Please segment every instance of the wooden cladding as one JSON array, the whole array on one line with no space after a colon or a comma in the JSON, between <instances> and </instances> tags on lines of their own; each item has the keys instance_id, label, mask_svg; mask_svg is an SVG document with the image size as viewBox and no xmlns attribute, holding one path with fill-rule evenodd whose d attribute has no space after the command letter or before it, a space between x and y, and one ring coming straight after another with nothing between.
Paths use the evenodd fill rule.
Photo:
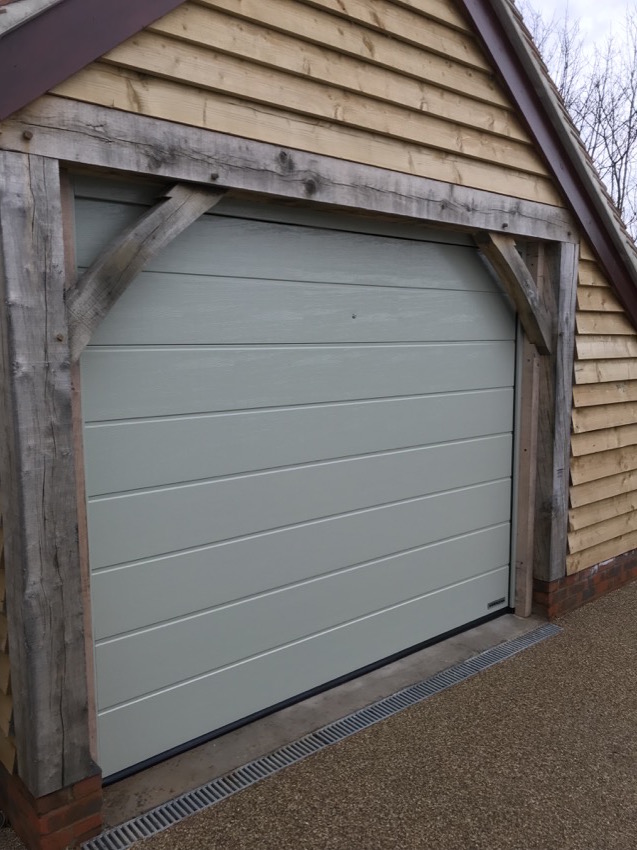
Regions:
<instances>
[{"instance_id":1,"label":"wooden cladding","mask_svg":"<svg viewBox=\"0 0 637 850\"><path fill-rule=\"evenodd\" d=\"M596 264L589 258L580 262L580 283L577 299L577 325L572 447L567 572L574 573L637 547L637 411L637 335Z\"/></svg>"},{"instance_id":2,"label":"wooden cladding","mask_svg":"<svg viewBox=\"0 0 637 850\"><path fill-rule=\"evenodd\" d=\"M56 88L55 93L70 98L289 147L560 206L562 201L512 106L495 81L485 55L453 5L434 0L416 4L378 0L312 0L191 0Z\"/></svg>"}]
</instances>

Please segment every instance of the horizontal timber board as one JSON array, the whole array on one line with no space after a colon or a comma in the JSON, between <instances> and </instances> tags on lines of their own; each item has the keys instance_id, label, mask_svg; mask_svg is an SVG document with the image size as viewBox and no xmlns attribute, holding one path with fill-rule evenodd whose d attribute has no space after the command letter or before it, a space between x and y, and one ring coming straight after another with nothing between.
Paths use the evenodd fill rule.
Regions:
<instances>
[{"instance_id":1,"label":"horizontal timber board","mask_svg":"<svg viewBox=\"0 0 637 850\"><path fill-rule=\"evenodd\" d=\"M514 342L509 342L393 345L246 347L88 348L82 356L83 408L86 422L130 418L136 418L369 399L513 386ZM237 396L236 385L242 386L242 394Z\"/></svg>"},{"instance_id":2,"label":"horizontal timber board","mask_svg":"<svg viewBox=\"0 0 637 850\"><path fill-rule=\"evenodd\" d=\"M637 471L631 470L602 479L598 479L575 486L570 487L570 501L573 508L600 501L629 492L637 490Z\"/></svg>"},{"instance_id":3,"label":"horizontal timber board","mask_svg":"<svg viewBox=\"0 0 637 850\"><path fill-rule=\"evenodd\" d=\"M521 126L513 111L497 104L477 101L465 92L455 92L436 84L433 66L428 75L434 79L425 80L311 43L305 41L300 50L298 38L213 10L185 4L149 27L149 31L178 38L185 42L253 61L268 68L278 68L299 76L355 92L377 100L399 105L508 138L530 142L528 134ZM449 63L441 63L440 73L444 78L449 72Z\"/></svg>"},{"instance_id":4,"label":"horizontal timber board","mask_svg":"<svg viewBox=\"0 0 637 850\"><path fill-rule=\"evenodd\" d=\"M349 7L355 14L344 18L331 14L330 10L318 9L319 1L313 6L291 0L200 0L200 5L225 11L251 21L257 21L274 29L294 34L301 38L375 61L393 67L396 51L391 41L401 44L401 52L413 58L413 69L417 67L416 58L419 54L426 63L428 55L436 54L467 66L467 76L476 72L492 73L490 64L472 36L430 20L383 0L374 3L374 10L385 15L386 30L378 26L378 16L374 20L367 15L367 21L354 17L366 4L355 4ZM491 87L497 92L496 84Z\"/></svg>"},{"instance_id":5,"label":"horizontal timber board","mask_svg":"<svg viewBox=\"0 0 637 850\"><path fill-rule=\"evenodd\" d=\"M192 481L232 474L413 447L427 443L437 443L491 435L512 430L513 390L509 388L473 393L459 393L413 398L235 413L120 422L103 425L87 425L84 434L84 445L87 457L86 484L88 496L124 491L138 487L160 486L172 481Z\"/></svg>"},{"instance_id":6,"label":"horizontal timber board","mask_svg":"<svg viewBox=\"0 0 637 850\"><path fill-rule=\"evenodd\" d=\"M581 286L605 288L610 290L609 283L604 274L595 260L588 260L581 256L579 266L579 282Z\"/></svg>"},{"instance_id":7,"label":"horizontal timber board","mask_svg":"<svg viewBox=\"0 0 637 850\"><path fill-rule=\"evenodd\" d=\"M637 404L633 402L626 402L617 404L597 406L593 407L574 409L572 415L573 429L575 433L581 433L633 424L637 419Z\"/></svg>"},{"instance_id":8,"label":"horizontal timber board","mask_svg":"<svg viewBox=\"0 0 637 850\"><path fill-rule=\"evenodd\" d=\"M633 381L625 381L598 383L582 384L575 386L573 390L574 403L576 408L580 408L589 406L613 404L637 401L637 380Z\"/></svg>"},{"instance_id":9,"label":"horizontal timber board","mask_svg":"<svg viewBox=\"0 0 637 850\"><path fill-rule=\"evenodd\" d=\"M416 107L410 109L395 103L374 100L369 97L278 69L267 69L246 60L151 33L141 33L108 54L103 60L113 66L164 78L202 90L216 91L224 95L328 122L397 139L488 162L497 161L504 167L539 175L546 176L546 168L528 141L523 142L486 133L484 129L467 126L466 120L459 124Z\"/></svg>"},{"instance_id":10,"label":"horizontal timber board","mask_svg":"<svg viewBox=\"0 0 637 850\"><path fill-rule=\"evenodd\" d=\"M363 284L368 292L371 287L398 287L402 289L467 290L486 293L500 293L498 285L478 260L475 248L420 241L412 238L378 237L362 233L333 231L326 228L277 223L256 219L243 219L221 215L204 215L147 264L146 270L151 272L280 281L283 269L288 281L322 284ZM132 205L117 205L99 201L79 200L77 206L77 263L80 268L87 268L115 237L144 212L145 208ZM251 245L250 253L243 250L247 239ZM221 200L218 211L225 209Z\"/></svg>"},{"instance_id":11,"label":"horizontal timber board","mask_svg":"<svg viewBox=\"0 0 637 850\"><path fill-rule=\"evenodd\" d=\"M448 55L447 48L449 41L462 56L468 54L472 57L472 64L479 61L482 68L486 61L484 54L477 45L473 34L461 14L451 4L445 4L428 0L426 4L411 2L394 2L390 0L349 0L346 4L339 0L302 0L306 5L325 10L349 20L361 23L383 34L388 33L424 47L434 47L439 50L440 39L444 39L443 55ZM432 27L430 31L424 34L428 27Z\"/></svg>"},{"instance_id":12,"label":"horizontal timber board","mask_svg":"<svg viewBox=\"0 0 637 850\"><path fill-rule=\"evenodd\" d=\"M631 511L599 522L588 527L568 534L569 552L574 553L588 549L633 532L637 531L637 512Z\"/></svg>"},{"instance_id":13,"label":"horizontal timber board","mask_svg":"<svg viewBox=\"0 0 637 850\"><path fill-rule=\"evenodd\" d=\"M633 491L575 508L569 511L569 531L579 531L588 527L627 513L637 512L637 492Z\"/></svg>"},{"instance_id":14,"label":"horizontal timber board","mask_svg":"<svg viewBox=\"0 0 637 850\"><path fill-rule=\"evenodd\" d=\"M637 357L637 336L633 337L612 336L608 335L590 337L580 335L576 336L576 354L578 359L583 360L613 359L632 358Z\"/></svg>"},{"instance_id":15,"label":"horizontal timber board","mask_svg":"<svg viewBox=\"0 0 637 850\"><path fill-rule=\"evenodd\" d=\"M632 445L637 445L637 424L630 424L622 426L595 431L587 433L573 434L571 438L572 453L575 457L593 454Z\"/></svg>"},{"instance_id":16,"label":"horizontal timber board","mask_svg":"<svg viewBox=\"0 0 637 850\"><path fill-rule=\"evenodd\" d=\"M162 691L153 697L101 712L99 720L100 740L107 742L102 765L105 774L112 773L134 760L141 761L159 752L237 720L237 704L247 715L315 686L317 682L327 682L410 647L416 634L421 642L476 618L476 612L488 610L488 603L507 594L509 569L504 567L472 581L471 588L463 582L439 592L433 605L431 595L405 603L400 608L377 613L340 628L327 631L309 641L293 644L262 655L256 660L226 669ZM173 734L179 734L180 740L168 738L155 717L178 716L181 721L173 727ZM290 669L299 671L291 693ZM260 688L254 688L255 676L261 684ZM254 702L256 694L260 704Z\"/></svg>"},{"instance_id":17,"label":"horizontal timber board","mask_svg":"<svg viewBox=\"0 0 637 850\"><path fill-rule=\"evenodd\" d=\"M100 710L158 691L172 684L242 662L260 654L379 611L440 590L449 582L447 554L456 554L452 542L439 547L438 559L429 567L424 550L392 556L388 559L355 567L261 595L185 617L98 642L95 651ZM478 548L475 559L469 555L465 561L454 565L454 579L463 583L508 564L508 550L501 546L486 553ZM422 530L423 543L437 534L430 523L441 514L435 511ZM480 511L490 517L498 512L492 507ZM507 516L508 506L499 503L503 517ZM488 544L495 542L487 535L482 538ZM226 640L228 633L233 635L233 641ZM469 509L477 509L475 500Z\"/></svg>"},{"instance_id":18,"label":"horizontal timber board","mask_svg":"<svg viewBox=\"0 0 637 850\"><path fill-rule=\"evenodd\" d=\"M140 275L121 297L90 339L92 345L275 344L465 341L512 339L514 332L514 316L503 294L461 290L407 289L375 286L275 281L151 272Z\"/></svg>"},{"instance_id":19,"label":"horizontal timber board","mask_svg":"<svg viewBox=\"0 0 637 850\"><path fill-rule=\"evenodd\" d=\"M517 197L506 189L501 194L416 175L396 170L300 151L221 133L181 125L111 108L46 95L3 124L0 148L35 153L71 164L75 163L168 179L208 183L214 173L219 184L230 188L416 219L468 229L505 230L510 234L569 242L577 240L575 224L557 196L548 204Z\"/></svg>"},{"instance_id":20,"label":"horizontal timber board","mask_svg":"<svg viewBox=\"0 0 637 850\"><path fill-rule=\"evenodd\" d=\"M608 477L637 468L637 446L628 446L592 455L587 455L571 459L571 478L574 485L589 481Z\"/></svg>"},{"instance_id":21,"label":"horizontal timber board","mask_svg":"<svg viewBox=\"0 0 637 850\"><path fill-rule=\"evenodd\" d=\"M637 548L637 532L630 532L618 538L604 542L583 551L567 555L566 563L567 569L567 574L573 574Z\"/></svg>"},{"instance_id":22,"label":"horizontal timber board","mask_svg":"<svg viewBox=\"0 0 637 850\"><path fill-rule=\"evenodd\" d=\"M574 368L576 384L591 384L618 381L628 381L637 380L637 359L633 358L624 359L575 362Z\"/></svg>"},{"instance_id":23,"label":"horizontal timber board","mask_svg":"<svg viewBox=\"0 0 637 850\"><path fill-rule=\"evenodd\" d=\"M426 16L450 25L460 30L469 30L467 21L456 9L445 0L394 0L395 4L406 7ZM373 11L374 0L365 0ZM312 3L314 0L306 0L306 2Z\"/></svg>"},{"instance_id":24,"label":"horizontal timber board","mask_svg":"<svg viewBox=\"0 0 637 850\"><path fill-rule=\"evenodd\" d=\"M608 313L578 312L576 318L576 326L578 334L603 335L629 335L633 336L637 335L634 327L629 318L625 315L621 313Z\"/></svg>"},{"instance_id":25,"label":"horizontal timber board","mask_svg":"<svg viewBox=\"0 0 637 850\"><path fill-rule=\"evenodd\" d=\"M217 92L201 90L178 83L99 63L95 63L56 88L55 94L161 119L253 139L272 144L284 144L319 154L431 177L490 191L496 191L550 204L561 205L560 197L548 175L531 174L512 166L504 170L498 162L492 163L408 142L341 124L337 121L322 121L283 109L234 98Z\"/></svg>"},{"instance_id":26,"label":"horizontal timber board","mask_svg":"<svg viewBox=\"0 0 637 850\"><path fill-rule=\"evenodd\" d=\"M493 492L509 488L511 436L505 435L399 452L207 481L91 499L88 505L91 565L93 569L150 557L341 514L460 488L466 488L497 479L506 479L493 485Z\"/></svg>"},{"instance_id":27,"label":"horizontal timber board","mask_svg":"<svg viewBox=\"0 0 637 850\"><path fill-rule=\"evenodd\" d=\"M580 311L623 313L623 308L612 291L606 288L591 286L579 286L577 292L577 306Z\"/></svg>"},{"instance_id":28,"label":"horizontal timber board","mask_svg":"<svg viewBox=\"0 0 637 850\"><path fill-rule=\"evenodd\" d=\"M485 571L496 561L507 560L510 532L509 521L470 533L464 517L447 509L451 501L441 496L435 500L412 500L395 505L245 538L228 544L224 543L137 562L125 567L101 570L92 574L94 638L99 640L232 602L247 596L268 593L275 578L279 587L311 580L319 576L372 562L387 564L388 559L406 554L433 565L474 563L476 572ZM489 516L495 517L495 502L478 504L478 526ZM435 515L438 523L432 543L422 527ZM472 491L465 491L464 504L469 506ZM149 581L157 590L157 594L148 595ZM460 505L462 497L456 496L455 505Z\"/></svg>"}]
</instances>

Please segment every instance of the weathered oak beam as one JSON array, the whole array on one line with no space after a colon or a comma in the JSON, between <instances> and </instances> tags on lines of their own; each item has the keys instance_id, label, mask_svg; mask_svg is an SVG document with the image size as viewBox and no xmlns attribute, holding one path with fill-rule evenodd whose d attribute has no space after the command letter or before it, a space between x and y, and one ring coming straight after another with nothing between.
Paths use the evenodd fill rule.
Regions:
<instances>
[{"instance_id":1,"label":"weathered oak beam","mask_svg":"<svg viewBox=\"0 0 637 850\"><path fill-rule=\"evenodd\" d=\"M550 557L548 568L548 580L554 580L565 575L567 547L571 426L573 398L573 366L577 286L579 261L579 245L560 245L555 248L557 254L554 273L558 276L559 290L555 352L555 411L553 437L553 455Z\"/></svg>"},{"instance_id":2,"label":"weathered oak beam","mask_svg":"<svg viewBox=\"0 0 637 850\"><path fill-rule=\"evenodd\" d=\"M418 219L471 230L488 230L539 239L573 242L579 238L573 218L566 209L338 159L161 120L47 95L1 124L0 148L40 154L63 161L206 185L213 181L229 188Z\"/></svg>"},{"instance_id":3,"label":"weathered oak beam","mask_svg":"<svg viewBox=\"0 0 637 850\"><path fill-rule=\"evenodd\" d=\"M87 713L87 688L82 595L77 534L77 505L72 437L70 367L64 294L65 267L62 235L59 168L55 160L0 151L0 420L3 428L0 443L0 504L3 516L7 579L7 611L19 776L34 796L43 796L98 772L90 753Z\"/></svg>"},{"instance_id":4,"label":"weathered oak beam","mask_svg":"<svg viewBox=\"0 0 637 850\"><path fill-rule=\"evenodd\" d=\"M68 315L71 361L76 362L96 328L135 277L154 256L198 218L218 203L225 194L225 190L207 186L192 186L178 183L170 189L160 201L117 237L105 250L67 293L67 311Z\"/></svg>"},{"instance_id":5,"label":"weathered oak beam","mask_svg":"<svg viewBox=\"0 0 637 850\"><path fill-rule=\"evenodd\" d=\"M542 354L550 354L552 345L552 324L551 319L541 302L537 287L528 269L517 250L514 238L497 233L485 233L478 235L477 239L481 254L493 269L515 305L526 335Z\"/></svg>"}]
</instances>

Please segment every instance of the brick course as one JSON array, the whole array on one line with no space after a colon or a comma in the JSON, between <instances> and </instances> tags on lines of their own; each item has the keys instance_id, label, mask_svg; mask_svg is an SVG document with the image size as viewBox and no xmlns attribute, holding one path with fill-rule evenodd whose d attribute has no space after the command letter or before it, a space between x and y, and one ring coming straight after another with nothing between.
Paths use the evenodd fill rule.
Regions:
<instances>
[{"instance_id":1,"label":"brick course","mask_svg":"<svg viewBox=\"0 0 637 850\"><path fill-rule=\"evenodd\" d=\"M533 597L535 610L552 620L575 609L586 603L637 579L637 549L610 560L552 582L535 580Z\"/></svg>"},{"instance_id":2,"label":"brick course","mask_svg":"<svg viewBox=\"0 0 637 850\"><path fill-rule=\"evenodd\" d=\"M29 850L64 850L68 847L75 847L98 834L102 828L102 785L100 773L44 797L34 798L19 777L9 774L0 764L0 808L7 816L13 828Z\"/></svg>"}]
</instances>

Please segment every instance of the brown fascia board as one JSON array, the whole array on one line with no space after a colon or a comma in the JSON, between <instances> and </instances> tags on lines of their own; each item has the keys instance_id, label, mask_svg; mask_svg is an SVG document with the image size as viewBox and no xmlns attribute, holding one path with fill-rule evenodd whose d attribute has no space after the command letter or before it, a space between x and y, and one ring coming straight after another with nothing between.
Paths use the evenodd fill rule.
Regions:
<instances>
[{"instance_id":1,"label":"brown fascia board","mask_svg":"<svg viewBox=\"0 0 637 850\"><path fill-rule=\"evenodd\" d=\"M142 29L180 5L185 0L62 0L0 37L0 120L4 119L77 72Z\"/></svg>"},{"instance_id":2,"label":"brown fascia board","mask_svg":"<svg viewBox=\"0 0 637 850\"><path fill-rule=\"evenodd\" d=\"M598 177L577 140L573 136L574 130L568 119L547 75L525 36L509 0L459 0L482 40L498 72L502 82L516 104L529 131L542 152L557 182L580 224L583 233L587 238L633 324L637 328L637 265L626 236L622 231L613 208Z\"/></svg>"}]
</instances>

